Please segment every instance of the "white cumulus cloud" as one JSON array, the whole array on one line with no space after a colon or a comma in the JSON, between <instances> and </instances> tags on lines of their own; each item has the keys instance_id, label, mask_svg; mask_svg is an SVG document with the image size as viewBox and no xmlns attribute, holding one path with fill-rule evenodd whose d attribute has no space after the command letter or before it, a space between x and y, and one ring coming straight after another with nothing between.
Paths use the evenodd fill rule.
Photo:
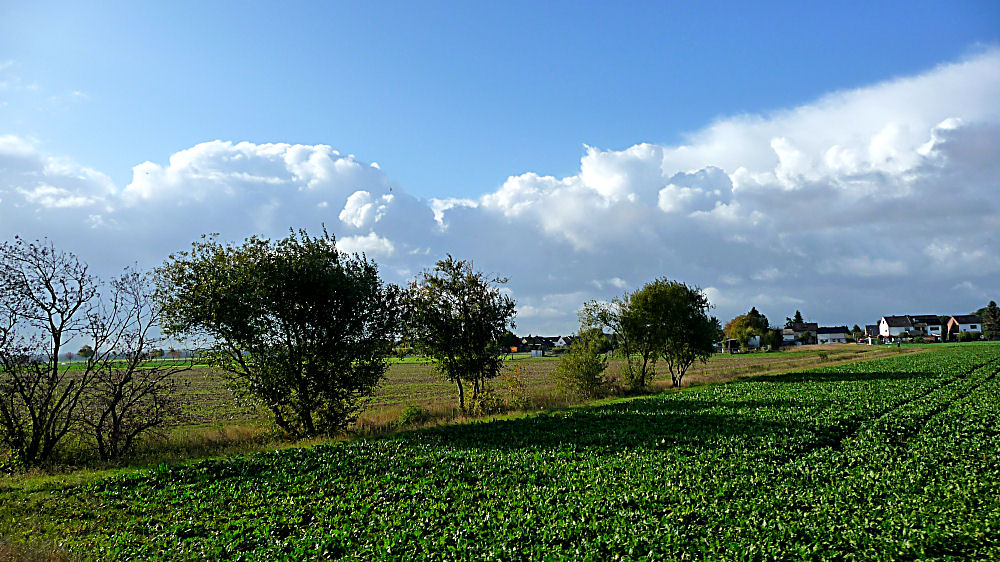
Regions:
<instances>
[{"instance_id":1,"label":"white cumulus cloud","mask_svg":"<svg viewBox=\"0 0 1000 562\"><path fill-rule=\"evenodd\" d=\"M376 257L389 280L400 282L447 254L474 260L476 268L510 277L508 288L521 305L519 332L566 333L576 328L576 312L585 300L609 298L661 275L703 286L723 320L755 306L776 321L800 309L809 319L836 324L870 323L887 311L962 313L978 308L1000 272L1000 100L1000 50L995 49L918 75L826 95L814 102L764 115L741 115L720 119L688 135L677 145L638 144L617 151L584 146L578 171L562 178L516 169L498 189L472 197L449 194L427 201L409 196L383 169L325 145L215 141L203 143L134 166L131 182L119 190L105 174L48 154L23 136L0 135L0 235L46 236L110 270L135 260L151 266L205 232L217 232L232 241L254 233L283 237L290 227L318 230L322 224L337 236L340 248Z\"/></svg>"}]
</instances>

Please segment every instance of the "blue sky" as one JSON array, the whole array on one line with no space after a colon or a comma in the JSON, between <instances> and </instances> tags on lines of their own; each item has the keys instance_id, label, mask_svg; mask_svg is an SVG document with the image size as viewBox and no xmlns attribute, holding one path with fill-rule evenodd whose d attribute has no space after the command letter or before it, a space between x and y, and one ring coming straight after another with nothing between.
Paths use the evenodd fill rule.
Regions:
<instances>
[{"instance_id":1,"label":"blue sky","mask_svg":"<svg viewBox=\"0 0 1000 562\"><path fill-rule=\"evenodd\" d=\"M69 154L123 182L138 161L164 159L179 148L215 139L329 144L380 164L410 193L426 197L469 196L498 187L509 175L525 169L558 176L574 172L584 144L618 150L639 142L672 143L716 118L745 113L764 113L806 102L826 93L925 70L1000 39L1000 4L995 2L913 3L580 3L268 2L61 3L57 2L13 2L0 9L0 55L16 63L17 76L54 97L82 94L53 109L29 97L4 109L1 119L55 152Z\"/></svg>"},{"instance_id":2,"label":"blue sky","mask_svg":"<svg viewBox=\"0 0 1000 562\"><path fill-rule=\"evenodd\" d=\"M99 263L154 263L208 229L234 237L328 224L349 247L377 254L388 277L402 279L451 250L511 277L525 331L570 331L581 299L605 298L661 274L711 288L722 317L756 305L778 321L798 308L826 323L864 323L887 313L968 312L999 288L989 276L999 259L996 238L981 233L995 225L980 214L998 204L988 156L970 139L991 138L999 110L993 77L1000 43L1000 3L982 2L933 3L417 3L103 3L21 2L0 4L0 139L0 235L48 236L71 244L128 234L145 245L116 255L86 256ZM912 290L876 294L845 308L843 302L882 274L910 280L921 271L944 264L969 268L976 262L975 273L937 273ZM133 212L139 201L180 210L189 200L222 208L215 223L180 211L168 228ZM341 168L295 168L285 146L302 145L314 158L341 162ZM922 219L935 208L947 237L912 232L898 223ZM914 238L915 251L893 245L879 249L856 240L879 239L898 228ZM922 208L959 176L968 192ZM548 264L526 269L497 242ZM818 208L841 210L805 224L792 220ZM75 210L56 228L44 209ZM797 201L825 185L835 199ZM860 231L849 223L883 204ZM931 287L949 293L937 302L921 300ZM950 232L953 222L964 221L977 229ZM703 256L711 250L740 259Z\"/></svg>"}]
</instances>

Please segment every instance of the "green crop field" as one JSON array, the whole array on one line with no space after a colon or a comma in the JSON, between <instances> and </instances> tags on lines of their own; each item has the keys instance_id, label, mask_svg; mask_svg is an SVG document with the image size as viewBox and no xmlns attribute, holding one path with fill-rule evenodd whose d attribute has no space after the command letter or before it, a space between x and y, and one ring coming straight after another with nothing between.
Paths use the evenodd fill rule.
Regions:
<instances>
[{"instance_id":1,"label":"green crop field","mask_svg":"<svg viewBox=\"0 0 1000 562\"><path fill-rule=\"evenodd\" d=\"M437 427L386 437L135 470L84 483L63 482L57 477L0 485L0 533L12 553L59 547L71 557L103 559L166 558L221 559L557 559L999 559L1000 550L1000 344L940 345L929 351L746 380L511 419Z\"/></svg>"}]
</instances>

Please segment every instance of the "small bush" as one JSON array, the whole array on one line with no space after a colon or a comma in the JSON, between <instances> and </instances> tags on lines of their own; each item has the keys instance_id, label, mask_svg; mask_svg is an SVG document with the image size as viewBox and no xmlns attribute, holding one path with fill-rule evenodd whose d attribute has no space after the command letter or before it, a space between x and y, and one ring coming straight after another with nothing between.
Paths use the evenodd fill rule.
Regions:
<instances>
[{"instance_id":1,"label":"small bush","mask_svg":"<svg viewBox=\"0 0 1000 562\"><path fill-rule=\"evenodd\" d=\"M521 365L515 365L506 373L502 376L501 381L507 393L507 404L510 409L519 410L527 410L531 405L528 393L528 385L527 376L524 369Z\"/></svg>"},{"instance_id":2,"label":"small bush","mask_svg":"<svg viewBox=\"0 0 1000 562\"><path fill-rule=\"evenodd\" d=\"M818 357L821 362L826 362L829 358L829 356L827 352L818 352Z\"/></svg>"},{"instance_id":3,"label":"small bush","mask_svg":"<svg viewBox=\"0 0 1000 562\"><path fill-rule=\"evenodd\" d=\"M607 357L599 352L600 342L589 333L584 332L582 336L576 339L572 344L569 352L561 358L554 375L562 385L586 398L594 398L606 395L608 391L608 381L602 376L607 366Z\"/></svg>"},{"instance_id":4,"label":"small bush","mask_svg":"<svg viewBox=\"0 0 1000 562\"><path fill-rule=\"evenodd\" d=\"M418 405L410 403L412 404L407 404L400 414L397 424L401 427L413 425L419 425L425 423L431 419L431 414L429 411Z\"/></svg>"},{"instance_id":5,"label":"small bush","mask_svg":"<svg viewBox=\"0 0 1000 562\"><path fill-rule=\"evenodd\" d=\"M488 389L483 389L478 396L470 401L468 407L468 412L473 415L488 415L504 413L507 409L506 404L500 394Z\"/></svg>"},{"instance_id":6,"label":"small bush","mask_svg":"<svg viewBox=\"0 0 1000 562\"><path fill-rule=\"evenodd\" d=\"M968 342L975 341L978 337L979 333L974 333L967 331L962 331L959 335L959 342Z\"/></svg>"}]
</instances>

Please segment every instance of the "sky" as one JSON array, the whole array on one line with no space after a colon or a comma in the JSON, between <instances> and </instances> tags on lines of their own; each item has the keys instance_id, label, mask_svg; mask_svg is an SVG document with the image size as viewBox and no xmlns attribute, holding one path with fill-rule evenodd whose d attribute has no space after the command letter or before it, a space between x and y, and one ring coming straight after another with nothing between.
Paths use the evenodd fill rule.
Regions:
<instances>
[{"instance_id":1,"label":"sky","mask_svg":"<svg viewBox=\"0 0 1000 562\"><path fill-rule=\"evenodd\" d=\"M107 275L132 262L149 269L209 231L235 242L254 233L279 238L295 227L317 232L325 225L345 251L362 251L378 263L386 281L404 283L448 253L510 279L508 288L518 303L517 333L559 335L577 330L576 312L585 300L610 298L662 276L705 289L723 322L755 305L777 325L796 311L824 325L875 323L882 314L966 314L1000 297L1000 10L998 2L773 3L471 2L256 2L84 3L0 2L0 240L46 237Z\"/></svg>"}]
</instances>

